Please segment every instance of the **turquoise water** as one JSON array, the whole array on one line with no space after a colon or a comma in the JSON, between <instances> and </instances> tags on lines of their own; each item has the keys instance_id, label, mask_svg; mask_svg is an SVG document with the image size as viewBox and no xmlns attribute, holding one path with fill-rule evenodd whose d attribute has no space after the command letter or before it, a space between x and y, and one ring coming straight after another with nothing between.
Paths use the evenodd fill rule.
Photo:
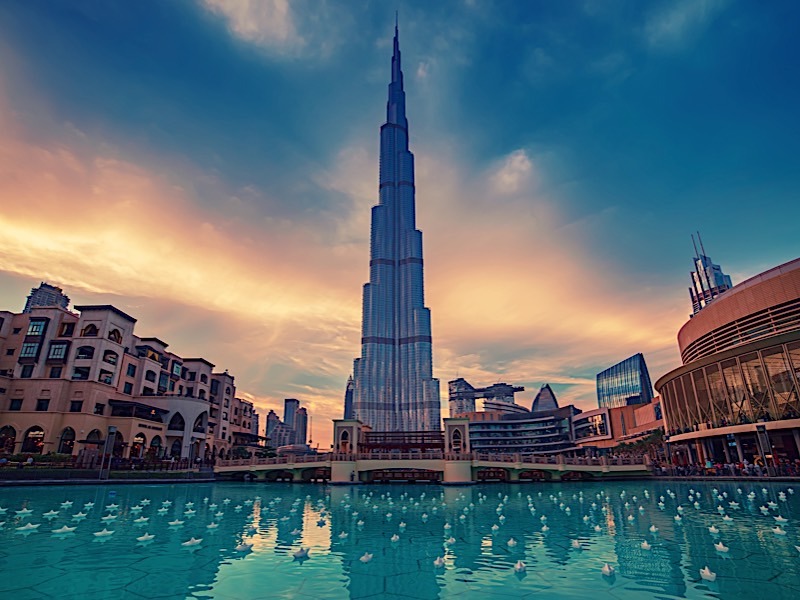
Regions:
<instances>
[{"instance_id":1,"label":"turquoise water","mask_svg":"<svg viewBox=\"0 0 800 600\"><path fill-rule=\"evenodd\" d=\"M636 482L492 485L453 488L408 485L344 487L251 483L10 488L0 490L0 522L0 598L165 598L257 599L262 598L584 598L591 595L612 599L681 598L768 599L797 598L800 591L799 493L789 493L790 484L640 481ZM702 580L699 570L707 566L717 575L715 582ZM787 535L775 535L777 514L789 520L781 526ZM300 548L310 548L307 560L293 557ZM615 569L609 577L600 572L606 562ZM149 542L136 541L146 533L156 536ZM525 562L525 572L513 570L518 561ZM730 549L725 553L714 548L715 541ZM29 516L15 514L24 507L33 511ZM31 530L18 530L27 523L40 526ZM682 505L682 523L673 519ZM435 558L443 556L444 566L434 566ZM203 540L195 545L183 545L193 538ZM51 533L66 526L74 532ZM718 506L733 520L724 521ZM114 534L94 536L105 529Z\"/></svg>"}]
</instances>

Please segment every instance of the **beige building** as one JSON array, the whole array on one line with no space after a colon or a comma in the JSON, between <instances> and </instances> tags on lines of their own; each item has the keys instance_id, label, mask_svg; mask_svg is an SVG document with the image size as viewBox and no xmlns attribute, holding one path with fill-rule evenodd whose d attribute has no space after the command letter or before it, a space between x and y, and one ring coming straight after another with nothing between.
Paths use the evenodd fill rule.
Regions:
<instances>
[{"instance_id":1,"label":"beige building","mask_svg":"<svg viewBox=\"0 0 800 600\"><path fill-rule=\"evenodd\" d=\"M155 337L138 337L133 332L137 320L111 305L75 306L73 312L60 307L33 307L29 313L0 312L0 453L62 453L85 456L99 452L111 425L117 429L109 444L109 452L121 458L172 457L195 459L228 456L236 444L255 443L258 418L252 403L237 399L234 377L227 372L214 373L214 364L203 358L184 358L168 350L168 344Z\"/></svg>"}]
</instances>

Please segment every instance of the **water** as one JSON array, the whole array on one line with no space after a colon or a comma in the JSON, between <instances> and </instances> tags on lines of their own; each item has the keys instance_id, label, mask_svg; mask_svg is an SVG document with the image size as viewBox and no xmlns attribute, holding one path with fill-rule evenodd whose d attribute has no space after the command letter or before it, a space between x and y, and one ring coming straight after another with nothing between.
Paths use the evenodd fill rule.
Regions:
<instances>
[{"instance_id":1,"label":"water","mask_svg":"<svg viewBox=\"0 0 800 600\"><path fill-rule=\"evenodd\" d=\"M21 600L29 598L215 598L220 599L299 598L585 598L592 594L613 599L679 598L796 599L800 591L799 493L788 494L789 484L639 481L619 483L486 485L458 488L404 485L325 488L313 485L250 484L122 485L117 486L12 488L0 490L0 507L7 508L0 534L0 597ZM785 537L772 532L777 514L787 518ZM699 570L707 566L718 576L715 582L702 581ZM758 509L769 501L778 506L765 517ZM292 557L299 548L310 548L307 561ZM616 569L610 578L600 572L606 562ZM26 523L41 524L32 532L16 530ZM63 526L76 527L74 533L51 534ZM34 511L28 518L15 516L24 506ZM674 522L678 504L684 508L682 523ZM725 522L715 507L722 506L733 521ZM156 536L150 543L136 542L146 532ZM518 560L527 564L525 573L513 570ZM191 537L203 539L197 546L183 546ZM115 533L104 538L93 535L105 528ZM163 514L157 513L164 500L173 502ZM49 521L42 514L53 509L60 513ZM730 551L718 552L713 544L721 541ZM444 557L444 568L433 566L438 556ZM359 560L367 551L374 556L368 563ZM116 521L101 521L107 514L118 514ZM72 519L81 509L88 514L85 519ZM116 512L103 509L114 502L120 506ZM65 499L74 502L70 509L59 506ZM720 531L716 537L707 530L714 524ZM196 514L184 515L190 501ZM253 548L235 549L244 540ZM738 511L728 504L731 500L741 503ZM701 493L689 501L690 488ZM661 495L665 496L663 511L657 506ZM550 530L542 533L543 515ZM150 519L145 523L133 522L142 516ZM641 549L645 539L652 548ZM717 486L720 500L711 491ZM183 525L167 525L179 519Z\"/></svg>"}]
</instances>

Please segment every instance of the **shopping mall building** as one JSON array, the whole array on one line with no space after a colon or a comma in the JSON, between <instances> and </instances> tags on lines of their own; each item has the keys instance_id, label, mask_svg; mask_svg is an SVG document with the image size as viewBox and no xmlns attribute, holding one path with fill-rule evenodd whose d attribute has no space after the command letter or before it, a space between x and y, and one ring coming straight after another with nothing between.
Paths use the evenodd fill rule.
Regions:
<instances>
[{"instance_id":1,"label":"shopping mall building","mask_svg":"<svg viewBox=\"0 0 800 600\"><path fill-rule=\"evenodd\" d=\"M746 280L717 297L689 320L678 332L678 343L683 365L660 378L655 384L661 400L673 462L744 461L796 460L800 455L800 259L796 259Z\"/></svg>"}]
</instances>

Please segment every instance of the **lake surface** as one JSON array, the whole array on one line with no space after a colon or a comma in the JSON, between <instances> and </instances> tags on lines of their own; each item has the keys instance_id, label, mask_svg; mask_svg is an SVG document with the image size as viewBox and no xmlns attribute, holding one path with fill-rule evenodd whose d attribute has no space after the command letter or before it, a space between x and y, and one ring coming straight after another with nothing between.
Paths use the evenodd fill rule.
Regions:
<instances>
[{"instance_id":1,"label":"lake surface","mask_svg":"<svg viewBox=\"0 0 800 600\"><path fill-rule=\"evenodd\" d=\"M655 480L630 482L494 485L447 488L431 485L327 487L313 485L242 483L1 488L0 493L0 597L17 600L45 598L167 598L265 599L270 598L574 598L644 599L653 598L795 599L800 597L800 486L761 482L668 482ZM717 577L713 582L702 579L699 571L707 566ZM302 548L309 548L307 560L293 556ZM601 572L606 563L615 570L610 576ZM147 533L156 537L149 541L136 541ZM19 530L29 523L39 527Z\"/></svg>"}]
</instances>

